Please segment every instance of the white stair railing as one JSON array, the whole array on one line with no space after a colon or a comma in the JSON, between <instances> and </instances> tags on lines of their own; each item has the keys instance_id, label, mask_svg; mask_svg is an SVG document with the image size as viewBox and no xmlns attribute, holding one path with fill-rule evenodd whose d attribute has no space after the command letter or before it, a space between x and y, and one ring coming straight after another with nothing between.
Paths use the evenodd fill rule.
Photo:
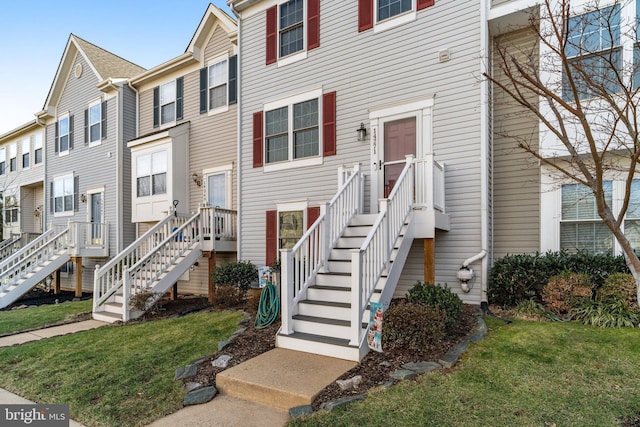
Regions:
<instances>
[{"instance_id":1,"label":"white stair railing","mask_svg":"<svg viewBox=\"0 0 640 427\"><path fill-rule=\"evenodd\" d=\"M94 311L103 304L122 286L126 270L137 262L156 247L170 235L187 221L188 217L171 213L171 214L151 228L138 239L100 268L96 265L96 271L94 277L94 284L93 307Z\"/></svg>"},{"instance_id":2,"label":"white stair railing","mask_svg":"<svg viewBox=\"0 0 640 427\"><path fill-rule=\"evenodd\" d=\"M321 267L326 266L330 252L353 216L361 212L362 206L362 176L360 164L354 166L353 170L336 194L326 206L325 210L306 232L292 249L281 249L281 273L282 277L281 294L282 325L281 333L285 335L293 333L292 326L292 317L297 303L305 297L307 288L311 285ZM342 168L339 172L344 177Z\"/></svg>"},{"instance_id":3,"label":"white stair railing","mask_svg":"<svg viewBox=\"0 0 640 427\"><path fill-rule=\"evenodd\" d=\"M414 203L414 156L408 155L405 166L388 198L381 201L379 214L371 230L360 248L352 250L351 327L350 345L359 346L362 338L362 321L365 310L379 280L385 270L389 268L391 255L396 241L400 234L407 218L411 211Z\"/></svg>"},{"instance_id":4,"label":"white stair railing","mask_svg":"<svg viewBox=\"0 0 640 427\"><path fill-rule=\"evenodd\" d=\"M12 256L0 263L0 282L2 288L7 288L14 285L23 277L38 266L45 262L61 250L68 248L70 235L68 227L57 234L51 229L44 233Z\"/></svg>"},{"instance_id":5,"label":"white stair railing","mask_svg":"<svg viewBox=\"0 0 640 427\"><path fill-rule=\"evenodd\" d=\"M433 154L427 154L424 158L415 160L415 177L416 187L415 206L422 207L432 208L445 214L445 172L444 165L436 161Z\"/></svg>"},{"instance_id":6,"label":"white stair railing","mask_svg":"<svg viewBox=\"0 0 640 427\"><path fill-rule=\"evenodd\" d=\"M16 247L21 241L21 234L15 234L11 233L10 237L0 242L0 259L4 259L10 256L15 252Z\"/></svg>"},{"instance_id":7,"label":"white stair railing","mask_svg":"<svg viewBox=\"0 0 640 427\"><path fill-rule=\"evenodd\" d=\"M236 240L237 228L237 211L218 207L208 206L201 206L200 208L202 229L202 238L205 240Z\"/></svg>"},{"instance_id":8,"label":"white stair railing","mask_svg":"<svg viewBox=\"0 0 640 427\"><path fill-rule=\"evenodd\" d=\"M190 249L200 242L201 234L201 214L197 213L177 228L153 249L129 268L124 271L123 304L123 320L128 321L130 317L129 302L131 297L150 289L163 273Z\"/></svg>"}]
</instances>

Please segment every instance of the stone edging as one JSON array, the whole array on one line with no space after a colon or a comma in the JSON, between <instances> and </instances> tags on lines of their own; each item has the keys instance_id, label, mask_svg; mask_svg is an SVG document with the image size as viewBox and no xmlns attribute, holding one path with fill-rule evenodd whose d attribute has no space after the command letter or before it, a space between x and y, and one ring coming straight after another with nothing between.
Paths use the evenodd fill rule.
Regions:
<instances>
[{"instance_id":1,"label":"stone edging","mask_svg":"<svg viewBox=\"0 0 640 427\"><path fill-rule=\"evenodd\" d=\"M408 379L413 379L422 374L436 370L446 368L450 368L458 362L462 354L467 350L469 343L475 343L480 341L485 337L488 330L487 326L481 314L477 316L477 324L473 332L439 359L437 363L427 361L407 363L403 365L403 369L394 371L390 375L392 379L382 386L389 389L397 380ZM321 405L320 410L330 411L347 405L353 402L365 399L368 393L343 397L332 401L326 402ZM314 411L312 405L303 405L296 407L290 408L289 413L292 418L308 415Z\"/></svg>"}]
</instances>

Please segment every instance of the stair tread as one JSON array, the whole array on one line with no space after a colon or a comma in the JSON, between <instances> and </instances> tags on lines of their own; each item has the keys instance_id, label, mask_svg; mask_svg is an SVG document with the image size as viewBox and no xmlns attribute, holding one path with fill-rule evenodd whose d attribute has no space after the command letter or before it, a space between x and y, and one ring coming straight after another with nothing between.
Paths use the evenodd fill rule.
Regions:
<instances>
[{"instance_id":1,"label":"stair tread","mask_svg":"<svg viewBox=\"0 0 640 427\"><path fill-rule=\"evenodd\" d=\"M320 272L316 273L319 275L332 276L330 275L337 276L351 276L351 273L339 272Z\"/></svg>"},{"instance_id":2,"label":"stair tread","mask_svg":"<svg viewBox=\"0 0 640 427\"><path fill-rule=\"evenodd\" d=\"M93 313L102 316L109 317L115 319L122 320L122 315L105 311L100 311L95 313Z\"/></svg>"},{"instance_id":3,"label":"stair tread","mask_svg":"<svg viewBox=\"0 0 640 427\"><path fill-rule=\"evenodd\" d=\"M346 291L350 291L350 288L337 286L321 285L314 285L309 287L310 289L327 290Z\"/></svg>"},{"instance_id":4,"label":"stair tread","mask_svg":"<svg viewBox=\"0 0 640 427\"><path fill-rule=\"evenodd\" d=\"M280 334L280 336L296 339L308 341L312 341L326 344L339 346L342 347L356 348L358 347L349 345L349 340L347 339L336 338L332 337L312 334L300 332L295 332L289 335L284 335Z\"/></svg>"},{"instance_id":5,"label":"stair tread","mask_svg":"<svg viewBox=\"0 0 640 427\"><path fill-rule=\"evenodd\" d=\"M350 326L351 321L321 317L302 315L293 315L293 319L304 321L334 325L341 326Z\"/></svg>"},{"instance_id":6,"label":"stair tread","mask_svg":"<svg viewBox=\"0 0 640 427\"><path fill-rule=\"evenodd\" d=\"M300 303L310 304L311 305L326 306L342 308L350 308L351 304L347 303L335 302L328 301L312 300L307 300L309 299L300 301Z\"/></svg>"}]
</instances>

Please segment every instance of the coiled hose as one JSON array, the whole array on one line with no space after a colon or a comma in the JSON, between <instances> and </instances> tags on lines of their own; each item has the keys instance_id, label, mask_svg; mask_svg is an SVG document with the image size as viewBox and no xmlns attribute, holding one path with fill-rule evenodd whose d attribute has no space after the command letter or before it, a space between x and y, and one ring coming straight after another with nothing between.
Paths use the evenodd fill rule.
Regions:
<instances>
[{"instance_id":1,"label":"coiled hose","mask_svg":"<svg viewBox=\"0 0 640 427\"><path fill-rule=\"evenodd\" d=\"M255 321L255 328L261 329L271 325L277 318L279 311L279 300L276 286L272 284L268 284L262 291L260 297L258 308L258 310Z\"/></svg>"}]
</instances>

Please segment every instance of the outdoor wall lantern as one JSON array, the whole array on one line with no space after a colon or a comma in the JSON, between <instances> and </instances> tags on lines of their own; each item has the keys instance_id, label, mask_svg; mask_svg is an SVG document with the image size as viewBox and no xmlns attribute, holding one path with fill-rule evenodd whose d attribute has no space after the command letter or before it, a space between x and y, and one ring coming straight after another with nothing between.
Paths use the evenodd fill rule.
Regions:
<instances>
[{"instance_id":1,"label":"outdoor wall lantern","mask_svg":"<svg viewBox=\"0 0 640 427\"><path fill-rule=\"evenodd\" d=\"M360 127L357 129L358 141L364 141L366 137L367 133L367 131L364 125L364 123L361 123Z\"/></svg>"},{"instance_id":2,"label":"outdoor wall lantern","mask_svg":"<svg viewBox=\"0 0 640 427\"><path fill-rule=\"evenodd\" d=\"M87 200L87 196L85 194L81 194L80 197L80 199L82 203L86 203Z\"/></svg>"},{"instance_id":3,"label":"outdoor wall lantern","mask_svg":"<svg viewBox=\"0 0 640 427\"><path fill-rule=\"evenodd\" d=\"M193 182L198 186L201 186L202 184L202 177L196 172L195 171L192 175Z\"/></svg>"}]
</instances>

